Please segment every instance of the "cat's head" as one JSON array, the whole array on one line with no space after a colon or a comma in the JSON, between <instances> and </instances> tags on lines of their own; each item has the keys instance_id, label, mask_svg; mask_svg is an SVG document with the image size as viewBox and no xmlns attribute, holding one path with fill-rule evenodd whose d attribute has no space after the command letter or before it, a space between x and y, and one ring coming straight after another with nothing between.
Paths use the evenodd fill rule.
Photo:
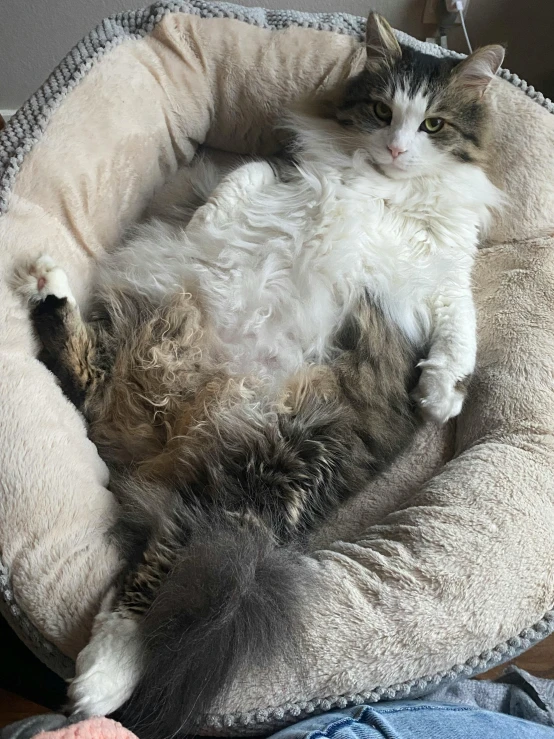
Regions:
<instances>
[{"instance_id":1,"label":"cat's head","mask_svg":"<svg viewBox=\"0 0 554 739\"><path fill-rule=\"evenodd\" d=\"M335 115L353 145L367 153L371 161L386 174L399 177L414 176L432 172L455 162L481 162L488 124L484 93L503 61L504 48L496 45L481 48L462 61L428 55L399 44L390 26L382 17L372 13L368 18L366 36L366 57L363 70L349 81Z\"/></svg>"}]
</instances>

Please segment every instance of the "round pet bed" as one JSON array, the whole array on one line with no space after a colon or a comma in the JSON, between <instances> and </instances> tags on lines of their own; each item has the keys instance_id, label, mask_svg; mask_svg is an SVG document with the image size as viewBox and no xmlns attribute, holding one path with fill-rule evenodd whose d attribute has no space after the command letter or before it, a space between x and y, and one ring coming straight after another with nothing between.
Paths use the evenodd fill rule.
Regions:
<instances>
[{"instance_id":1,"label":"round pet bed","mask_svg":"<svg viewBox=\"0 0 554 739\"><path fill-rule=\"evenodd\" d=\"M72 661L85 643L101 597L122 564L108 534L117 514L104 467L88 437L82 420L38 359L27 311L10 282L16 266L46 251L67 269L76 296L84 302L95 256L116 245L124 229L139 217L159 186L202 145L240 153L272 153L277 147L272 124L286 105L308 92L320 92L355 70L364 21L344 14L313 15L242 8L225 3L174 0L113 17L78 45L0 133L0 581L2 613L36 654L63 677L71 675ZM488 90L496 124L489 174L510 200L481 247L474 276L479 319L478 366L462 416L446 429L425 428L404 458L384 477L346 507L314 541L313 560L318 599L304 604L300 626L305 636L303 668L294 675L278 660L260 674L241 674L214 716L205 717L204 734L262 733L313 712L364 701L420 695L440 683L475 674L509 658L554 630L554 251L554 107L516 77L504 71ZM433 53L445 52L401 35L401 40Z\"/></svg>"}]
</instances>

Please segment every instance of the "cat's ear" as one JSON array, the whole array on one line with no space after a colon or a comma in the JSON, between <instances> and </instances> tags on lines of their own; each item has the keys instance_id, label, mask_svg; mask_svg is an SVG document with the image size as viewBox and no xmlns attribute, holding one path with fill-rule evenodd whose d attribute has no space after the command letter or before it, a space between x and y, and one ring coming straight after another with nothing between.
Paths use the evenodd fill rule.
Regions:
<instances>
[{"instance_id":1,"label":"cat's ear","mask_svg":"<svg viewBox=\"0 0 554 739\"><path fill-rule=\"evenodd\" d=\"M385 19L376 13L371 12L367 20L366 31L366 35L367 65L378 64L401 58L402 54L401 48L391 27Z\"/></svg>"},{"instance_id":2,"label":"cat's ear","mask_svg":"<svg viewBox=\"0 0 554 739\"><path fill-rule=\"evenodd\" d=\"M474 90L479 93L483 94L489 84L496 74L504 59L505 49L499 45L491 45L480 48L474 52L454 68L453 72L458 82L465 86Z\"/></svg>"}]
</instances>

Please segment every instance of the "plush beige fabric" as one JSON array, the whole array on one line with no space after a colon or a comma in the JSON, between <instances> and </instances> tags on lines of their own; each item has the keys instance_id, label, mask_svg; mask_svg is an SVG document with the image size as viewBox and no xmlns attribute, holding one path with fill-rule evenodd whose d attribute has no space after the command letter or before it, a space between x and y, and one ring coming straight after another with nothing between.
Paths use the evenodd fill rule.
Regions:
<instances>
[{"instance_id":1,"label":"plush beige fabric","mask_svg":"<svg viewBox=\"0 0 554 739\"><path fill-rule=\"evenodd\" d=\"M302 627L306 635L303 675L295 676L278 664L260 674L243 675L221 708L224 712L246 711L305 699L365 691L445 670L513 636L541 618L554 605L554 391L554 117L504 81L496 80L488 93L498 112L491 175L509 193L510 205L495 224L479 256L475 277L480 341L478 367L466 407L456 426L445 430L425 429L412 449L389 474L342 511L318 537L312 571L321 584L317 601L306 605ZM47 251L67 268L76 295L85 301L93 256L116 244L124 226L136 219L158 186L201 143L236 152L269 152L275 147L270 125L285 104L309 91L323 89L354 69L360 58L355 39L305 28L271 32L235 21L174 14L165 18L148 38L127 41L105 56L67 97L41 139L25 159L14 186L9 213L0 219L0 470L0 545L19 605L40 631L66 654L74 657L86 641L98 600L121 564L107 533L117 514L104 469L76 411L64 398L50 373L36 360L27 312L9 282L17 263Z\"/></svg>"}]
</instances>

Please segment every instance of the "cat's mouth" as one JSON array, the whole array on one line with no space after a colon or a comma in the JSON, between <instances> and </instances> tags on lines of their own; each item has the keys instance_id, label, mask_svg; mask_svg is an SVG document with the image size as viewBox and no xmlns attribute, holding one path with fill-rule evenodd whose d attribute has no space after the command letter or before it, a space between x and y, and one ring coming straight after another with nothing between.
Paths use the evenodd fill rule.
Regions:
<instances>
[{"instance_id":1,"label":"cat's mouth","mask_svg":"<svg viewBox=\"0 0 554 739\"><path fill-rule=\"evenodd\" d=\"M415 167L414 163L407 160L402 161L398 158L395 159L391 157L382 157L381 161L373 162L381 172L386 175L396 177L409 176L413 174L417 171L417 167Z\"/></svg>"},{"instance_id":2,"label":"cat's mouth","mask_svg":"<svg viewBox=\"0 0 554 739\"><path fill-rule=\"evenodd\" d=\"M414 168L416 164L411 157L404 153L400 154L395 157L387 150L377 149L373 148L373 150L369 149L367 152L367 158L373 164L379 165L382 168L390 169L394 171L406 171Z\"/></svg>"}]
</instances>

